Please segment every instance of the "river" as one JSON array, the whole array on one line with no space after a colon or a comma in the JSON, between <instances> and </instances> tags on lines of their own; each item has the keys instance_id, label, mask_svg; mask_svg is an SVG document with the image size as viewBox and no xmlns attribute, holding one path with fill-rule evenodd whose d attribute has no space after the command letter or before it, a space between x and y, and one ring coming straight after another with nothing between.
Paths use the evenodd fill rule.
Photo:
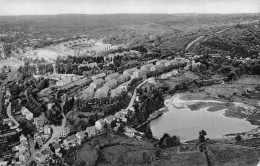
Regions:
<instances>
[{"instance_id":1,"label":"river","mask_svg":"<svg viewBox=\"0 0 260 166\"><path fill-rule=\"evenodd\" d=\"M204 129L207 133L207 137L212 139L215 138L219 138L226 134L233 133L238 133L248 131L258 127L258 126L252 124L244 119L232 118L224 116L225 109L220 101L206 100L198 101L200 100L181 100L179 95L177 95L165 102L168 107L169 111L165 113L160 117L154 120L150 123L152 132L154 136L160 138L164 133L168 133L171 135L176 135L180 136L181 141L186 141L198 138L198 134L200 130ZM219 104L219 105L223 106L218 110L212 111L208 111L208 107L200 108L196 110L191 110L188 106L197 102L206 102L204 103L214 102L215 106ZM237 103L232 106L237 107ZM241 102L240 106L245 106Z\"/></svg>"}]
</instances>

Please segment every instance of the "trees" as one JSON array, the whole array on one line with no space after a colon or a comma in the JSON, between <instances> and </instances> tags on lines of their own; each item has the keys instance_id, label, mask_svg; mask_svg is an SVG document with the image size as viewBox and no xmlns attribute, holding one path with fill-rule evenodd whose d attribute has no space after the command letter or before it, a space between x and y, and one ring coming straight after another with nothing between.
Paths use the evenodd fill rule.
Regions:
<instances>
[{"instance_id":1,"label":"trees","mask_svg":"<svg viewBox=\"0 0 260 166\"><path fill-rule=\"evenodd\" d=\"M172 147L180 145L180 139L179 137L174 135L174 136L171 137L168 133L164 133L163 137L159 140L159 147L161 148L165 148Z\"/></svg>"}]
</instances>

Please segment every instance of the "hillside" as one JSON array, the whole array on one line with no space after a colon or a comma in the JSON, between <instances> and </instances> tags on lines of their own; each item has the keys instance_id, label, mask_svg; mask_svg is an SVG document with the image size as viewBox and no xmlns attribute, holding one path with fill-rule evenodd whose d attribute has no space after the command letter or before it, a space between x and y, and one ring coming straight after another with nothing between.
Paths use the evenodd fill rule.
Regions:
<instances>
[{"instance_id":1,"label":"hillside","mask_svg":"<svg viewBox=\"0 0 260 166\"><path fill-rule=\"evenodd\" d=\"M66 37L70 37L74 35L80 35L85 34L92 38L107 38L108 40L118 44L132 42L132 40L139 39L148 34L169 37L169 35L185 35L191 32L194 34L203 34L203 30L211 30L220 27L236 24L242 21L250 21L258 19L259 14L250 14L238 15L234 14L230 15L204 14L124 14L102 15L65 14L65 15L28 16L0 16L0 27L1 33L9 31L23 32L31 34L29 38L41 38L50 37L55 38Z\"/></svg>"},{"instance_id":2,"label":"hillside","mask_svg":"<svg viewBox=\"0 0 260 166\"><path fill-rule=\"evenodd\" d=\"M205 40L200 42L198 46L194 48L193 52L197 53L198 54L209 54L218 53L222 55L222 56L241 57L248 57L255 58L257 57L260 50L259 44L260 42L260 25L256 23L255 24L241 25L237 25L232 27L231 29L224 32L207 37L205 37Z\"/></svg>"}]
</instances>

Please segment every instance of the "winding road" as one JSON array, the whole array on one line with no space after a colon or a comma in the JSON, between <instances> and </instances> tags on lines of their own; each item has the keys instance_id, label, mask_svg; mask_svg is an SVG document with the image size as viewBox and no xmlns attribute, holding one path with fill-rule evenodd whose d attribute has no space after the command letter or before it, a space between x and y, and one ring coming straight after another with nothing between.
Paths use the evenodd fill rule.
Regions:
<instances>
[{"instance_id":1,"label":"winding road","mask_svg":"<svg viewBox=\"0 0 260 166\"><path fill-rule=\"evenodd\" d=\"M190 43L188 45L185 50L188 50L192 45L200 40L205 37L207 36L203 35L201 36L200 36L194 40ZM230 30L230 28L227 28L216 32L212 34L209 35L224 33L222 32L224 32L228 30ZM205 40L206 42L206 39Z\"/></svg>"},{"instance_id":2,"label":"winding road","mask_svg":"<svg viewBox=\"0 0 260 166\"><path fill-rule=\"evenodd\" d=\"M148 80L147 78L146 80L145 80L136 87L133 94L129 104L127 108L125 109L127 110L133 108L133 105L136 97L137 89L144 85Z\"/></svg>"},{"instance_id":3,"label":"winding road","mask_svg":"<svg viewBox=\"0 0 260 166\"><path fill-rule=\"evenodd\" d=\"M4 80L0 87L0 113L2 114L3 109L2 105L3 105L2 101L3 103L3 92L4 88L8 82L9 81L11 80L16 73L18 68L18 66L13 66L12 72L11 72L7 78L7 79ZM19 125L19 124L12 115L11 110L11 104L10 102L7 108L7 114L8 116L13 122L16 126L13 127L13 129L17 128Z\"/></svg>"}]
</instances>

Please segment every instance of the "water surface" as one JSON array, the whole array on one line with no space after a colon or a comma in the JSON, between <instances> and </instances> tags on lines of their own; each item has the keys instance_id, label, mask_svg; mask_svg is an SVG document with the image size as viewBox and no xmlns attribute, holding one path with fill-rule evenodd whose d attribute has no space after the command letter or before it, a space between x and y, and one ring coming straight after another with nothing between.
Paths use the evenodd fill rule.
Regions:
<instances>
[{"instance_id":1,"label":"water surface","mask_svg":"<svg viewBox=\"0 0 260 166\"><path fill-rule=\"evenodd\" d=\"M199 131L203 129L207 131L207 137L212 139L214 138L218 138L226 134L232 133L236 133L245 132L258 127L258 126L252 124L244 119L233 118L224 116L225 110L223 110L223 105L221 105L222 110L216 111L207 111L208 108L200 108L195 111L191 111L188 107L182 99L182 102L179 98L175 101L178 101L177 105L182 107L176 107L168 105L169 112L164 113L162 116L154 120L150 123L152 132L155 137L161 137L164 133L168 133L171 135L176 135L180 136L181 140L184 141L195 139L197 139Z\"/></svg>"}]
</instances>

